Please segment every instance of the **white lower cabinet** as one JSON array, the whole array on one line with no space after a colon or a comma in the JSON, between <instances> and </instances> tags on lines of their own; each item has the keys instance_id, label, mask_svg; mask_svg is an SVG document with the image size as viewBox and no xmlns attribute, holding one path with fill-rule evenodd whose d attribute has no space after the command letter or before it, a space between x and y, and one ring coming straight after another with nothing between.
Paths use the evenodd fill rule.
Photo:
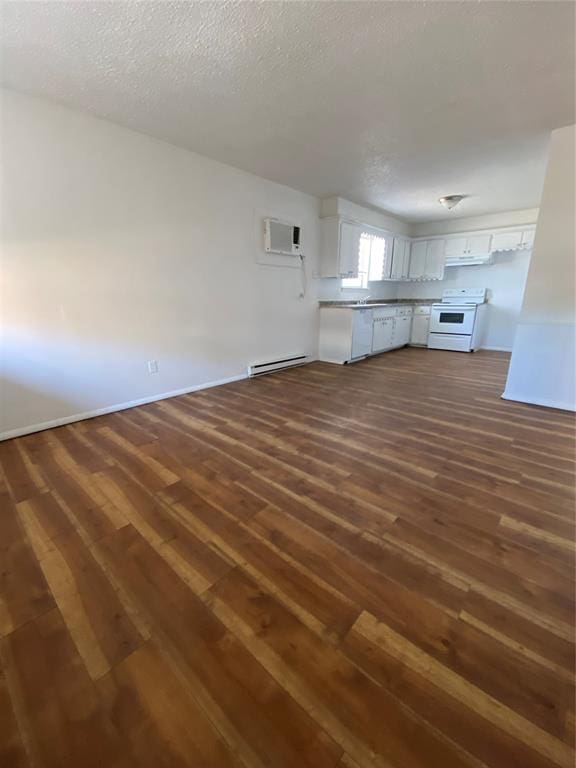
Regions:
<instances>
[{"instance_id":1,"label":"white lower cabinet","mask_svg":"<svg viewBox=\"0 0 576 768\"><path fill-rule=\"evenodd\" d=\"M430 307L415 307L412 323L410 342L411 345L422 346L427 346L430 321Z\"/></svg>"},{"instance_id":2,"label":"white lower cabinet","mask_svg":"<svg viewBox=\"0 0 576 768\"><path fill-rule=\"evenodd\" d=\"M342 364L355 361L367 356L408 345L411 341L411 333L413 310L412 306L382 306L371 309L365 308L353 308L349 306L336 306L332 307L321 307L320 319L319 358L322 361Z\"/></svg>"},{"instance_id":3,"label":"white lower cabinet","mask_svg":"<svg viewBox=\"0 0 576 768\"><path fill-rule=\"evenodd\" d=\"M407 345L410 341L411 332L412 316L405 314L401 316L398 316L394 319L393 346L398 347Z\"/></svg>"},{"instance_id":4,"label":"white lower cabinet","mask_svg":"<svg viewBox=\"0 0 576 768\"><path fill-rule=\"evenodd\" d=\"M393 347L394 322L395 318L390 316L391 317L375 317L373 325L372 352L374 354L385 351Z\"/></svg>"},{"instance_id":5,"label":"white lower cabinet","mask_svg":"<svg viewBox=\"0 0 576 768\"><path fill-rule=\"evenodd\" d=\"M412 315L412 307L390 307L373 310L373 324L372 353L375 354L406 345L410 340L410 334Z\"/></svg>"}]
</instances>

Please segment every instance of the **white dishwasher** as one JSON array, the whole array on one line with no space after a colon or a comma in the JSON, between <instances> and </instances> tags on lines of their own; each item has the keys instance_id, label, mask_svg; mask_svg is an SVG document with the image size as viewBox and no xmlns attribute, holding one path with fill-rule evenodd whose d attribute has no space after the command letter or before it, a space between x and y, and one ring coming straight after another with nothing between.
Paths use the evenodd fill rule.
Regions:
<instances>
[{"instance_id":1,"label":"white dishwasher","mask_svg":"<svg viewBox=\"0 0 576 768\"><path fill-rule=\"evenodd\" d=\"M361 358L372 353L373 330L372 309L354 309L353 315L352 352L352 359Z\"/></svg>"}]
</instances>

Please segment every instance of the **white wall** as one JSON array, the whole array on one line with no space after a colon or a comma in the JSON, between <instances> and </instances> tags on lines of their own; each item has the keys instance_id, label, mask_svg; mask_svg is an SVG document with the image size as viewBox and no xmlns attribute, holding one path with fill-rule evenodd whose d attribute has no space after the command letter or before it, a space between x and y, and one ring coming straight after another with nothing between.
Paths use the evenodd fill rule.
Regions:
<instances>
[{"instance_id":1,"label":"white wall","mask_svg":"<svg viewBox=\"0 0 576 768\"><path fill-rule=\"evenodd\" d=\"M568 409L576 410L576 367L575 300L576 283L575 265L576 253L574 213L576 209L575 188L576 126L569 126L552 132L548 164L531 262L528 274L524 301L513 350L504 398Z\"/></svg>"},{"instance_id":2,"label":"white wall","mask_svg":"<svg viewBox=\"0 0 576 768\"><path fill-rule=\"evenodd\" d=\"M158 398L162 394L243 375L249 362L294 352L317 353L317 298L311 274L317 257L319 200L107 122L41 100L6 91L2 95L1 127L2 153L2 268L1 289L2 355L0 433L8 433L137 400ZM300 270L257 264L262 252L255 219L260 211L301 222L308 270L308 294L302 301ZM146 362L154 358L159 364L159 374L149 375Z\"/></svg>"}]
</instances>

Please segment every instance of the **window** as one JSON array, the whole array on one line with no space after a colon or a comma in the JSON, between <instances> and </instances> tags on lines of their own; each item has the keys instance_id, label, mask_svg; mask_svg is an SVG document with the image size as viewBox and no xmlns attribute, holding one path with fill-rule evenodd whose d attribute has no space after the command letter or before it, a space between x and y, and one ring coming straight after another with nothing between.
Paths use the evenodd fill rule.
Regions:
<instances>
[{"instance_id":1,"label":"window","mask_svg":"<svg viewBox=\"0 0 576 768\"><path fill-rule=\"evenodd\" d=\"M384 260L386 252L387 242L386 238L365 232L363 232L359 241L358 266L358 277L342 279L342 289L355 289L364 290L368 289L368 282L382 279Z\"/></svg>"}]
</instances>

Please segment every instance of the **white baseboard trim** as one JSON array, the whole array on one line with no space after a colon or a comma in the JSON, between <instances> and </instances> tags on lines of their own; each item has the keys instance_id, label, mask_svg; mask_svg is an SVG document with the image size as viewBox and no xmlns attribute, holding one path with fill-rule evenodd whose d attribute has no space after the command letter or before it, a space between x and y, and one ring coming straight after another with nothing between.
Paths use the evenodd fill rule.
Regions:
<instances>
[{"instance_id":1,"label":"white baseboard trim","mask_svg":"<svg viewBox=\"0 0 576 768\"><path fill-rule=\"evenodd\" d=\"M247 378L247 373L226 378L151 396L106 407L76 414L12 430L0 432L0 441L6 440L91 418L116 412L158 401L238 381Z\"/></svg>"},{"instance_id":2,"label":"white baseboard trim","mask_svg":"<svg viewBox=\"0 0 576 768\"><path fill-rule=\"evenodd\" d=\"M576 407L574 403L561 402L548 399L532 398L520 394L510 393L506 391L501 395L502 399L530 404L540 406L552 408L569 411L576 411Z\"/></svg>"},{"instance_id":3,"label":"white baseboard trim","mask_svg":"<svg viewBox=\"0 0 576 768\"><path fill-rule=\"evenodd\" d=\"M496 346L483 346L479 349L490 351L512 352L512 348L510 347Z\"/></svg>"}]
</instances>

